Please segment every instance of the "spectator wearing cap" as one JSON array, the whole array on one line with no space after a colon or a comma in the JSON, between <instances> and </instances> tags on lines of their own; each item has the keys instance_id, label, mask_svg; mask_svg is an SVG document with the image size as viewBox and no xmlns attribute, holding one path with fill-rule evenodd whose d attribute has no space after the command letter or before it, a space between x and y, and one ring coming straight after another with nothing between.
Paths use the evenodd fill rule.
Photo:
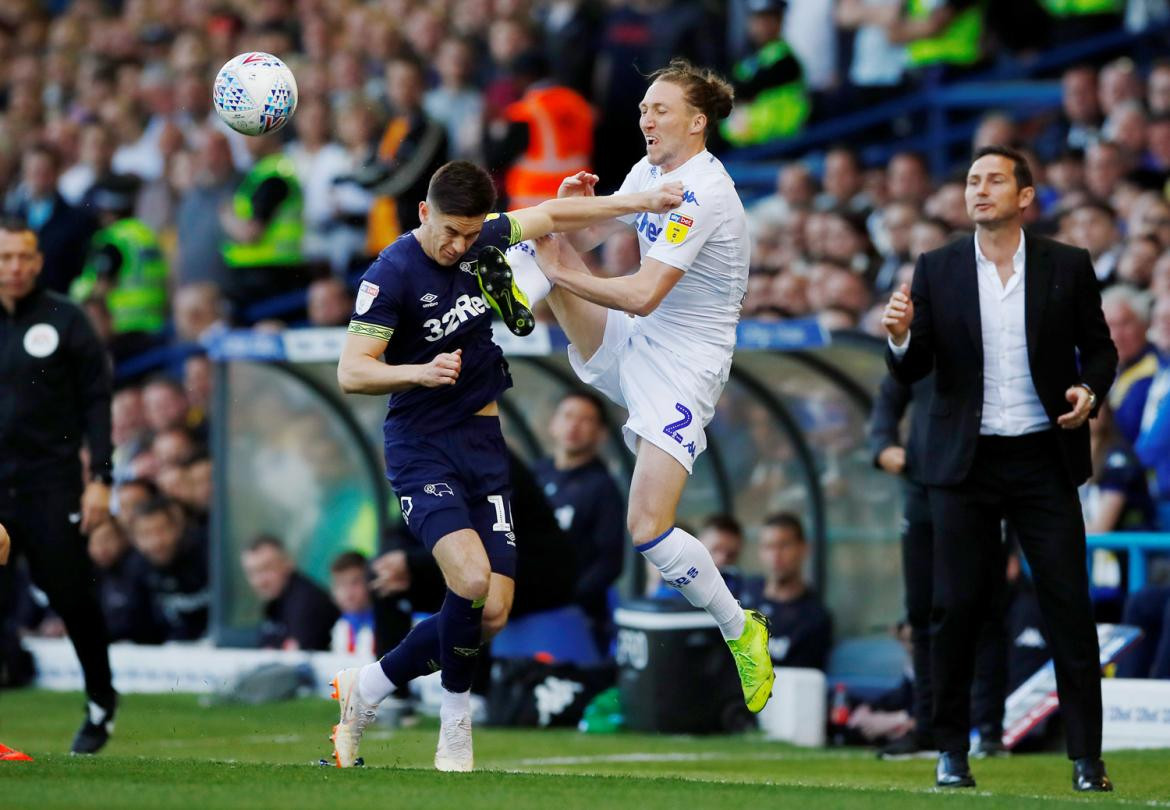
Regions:
<instances>
[{"instance_id":1,"label":"spectator wearing cap","mask_svg":"<svg viewBox=\"0 0 1170 810\"><path fill-rule=\"evenodd\" d=\"M21 184L7 195L5 202L6 213L24 219L37 236L44 259L38 282L41 287L64 294L74 279L81 274L85 262L88 243L97 226L91 216L67 202L57 189L61 157L52 145L39 143L26 150L21 160Z\"/></svg>"},{"instance_id":2,"label":"spectator wearing cap","mask_svg":"<svg viewBox=\"0 0 1170 810\"><path fill-rule=\"evenodd\" d=\"M782 0L747 0L749 43L754 51L734 66L731 77L735 88L736 104L731 115L720 124L720 132L727 141L736 146L757 144L793 135L803 127L811 112L811 102L802 66L791 46L783 37L786 3Z\"/></svg>"},{"instance_id":3,"label":"spectator wearing cap","mask_svg":"<svg viewBox=\"0 0 1170 810\"><path fill-rule=\"evenodd\" d=\"M157 235L145 222L132 216L139 181L130 176L108 175L100 180L87 194L87 198L98 213L99 230L91 241L88 259L82 273L70 286L70 295L78 302L94 294L105 299L111 315L113 332L117 335L139 332L154 333L161 331L166 324L168 269Z\"/></svg>"}]
</instances>

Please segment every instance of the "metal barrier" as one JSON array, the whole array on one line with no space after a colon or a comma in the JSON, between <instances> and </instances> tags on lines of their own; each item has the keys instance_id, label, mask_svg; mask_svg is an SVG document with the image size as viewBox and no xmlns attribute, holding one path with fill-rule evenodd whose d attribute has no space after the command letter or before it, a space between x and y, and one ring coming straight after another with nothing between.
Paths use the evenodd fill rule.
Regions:
<instances>
[{"instance_id":1,"label":"metal barrier","mask_svg":"<svg viewBox=\"0 0 1170 810\"><path fill-rule=\"evenodd\" d=\"M1114 532L1102 534L1090 534L1087 539L1087 546L1090 552L1099 549L1114 551L1124 551L1127 555L1128 590L1132 592L1146 585L1149 555L1158 554L1170 556L1170 533L1140 532ZM1092 554L1090 553L1090 567L1092 563Z\"/></svg>"}]
</instances>

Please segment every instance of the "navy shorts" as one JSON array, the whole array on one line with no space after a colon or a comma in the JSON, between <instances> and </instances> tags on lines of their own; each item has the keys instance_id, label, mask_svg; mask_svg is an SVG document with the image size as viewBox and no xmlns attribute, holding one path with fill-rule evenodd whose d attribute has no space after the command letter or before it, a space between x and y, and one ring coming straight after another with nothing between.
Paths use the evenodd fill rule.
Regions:
<instances>
[{"instance_id":1,"label":"navy shorts","mask_svg":"<svg viewBox=\"0 0 1170 810\"><path fill-rule=\"evenodd\" d=\"M411 532L431 551L442 537L459 530L473 529L483 542L493 572L514 578L516 567L516 545L511 520L509 457L498 416L473 416L463 423L447 430L384 443L387 477L400 501L403 516Z\"/></svg>"}]
</instances>

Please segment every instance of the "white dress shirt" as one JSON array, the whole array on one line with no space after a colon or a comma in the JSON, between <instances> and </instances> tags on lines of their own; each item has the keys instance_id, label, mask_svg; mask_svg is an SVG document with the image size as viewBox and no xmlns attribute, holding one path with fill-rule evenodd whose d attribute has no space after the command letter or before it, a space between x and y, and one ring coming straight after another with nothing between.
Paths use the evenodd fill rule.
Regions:
<instances>
[{"instance_id":1,"label":"white dress shirt","mask_svg":"<svg viewBox=\"0 0 1170 810\"><path fill-rule=\"evenodd\" d=\"M973 239L975 251L983 351L983 404L980 431L982 435L1018 436L1050 429L1051 423L1035 389L1028 360L1025 312L1025 237L1021 230L1019 245L1012 258L1014 272L1005 285L1000 279L994 262L983 255L977 238ZM902 346L894 345L891 337L889 344L896 357L903 356L909 346L910 335Z\"/></svg>"}]
</instances>

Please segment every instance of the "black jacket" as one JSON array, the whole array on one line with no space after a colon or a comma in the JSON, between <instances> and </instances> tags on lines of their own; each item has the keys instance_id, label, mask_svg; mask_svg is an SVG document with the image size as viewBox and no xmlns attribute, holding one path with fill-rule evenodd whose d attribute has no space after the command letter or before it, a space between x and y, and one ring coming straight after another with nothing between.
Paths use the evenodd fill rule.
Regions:
<instances>
[{"instance_id":1,"label":"black jacket","mask_svg":"<svg viewBox=\"0 0 1170 810\"><path fill-rule=\"evenodd\" d=\"M928 376L909 387L888 374L881 382L868 427L867 436L873 464L879 466L878 459L883 450L892 446L903 446L906 451L906 463L903 476L916 483L924 462L925 440L928 410L934 384L932 376ZM908 436L904 442L901 437L900 426L903 417L912 403Z\"/></svg>"},{"instance_id":2,"label":"black jacket","mask_svg":"<svg viewBox=\"0 0 1170 810\"><path fill-rule=\"evenodd\" d=\"M919 257L912 285L913 316L909 348L900 360L887 348L887 364L894 377L908 385L935 371L935 383L925 431L926 452L920 479L926 485L944 486L960 483L971 468L980 431L983 399L983 346L973 237L966 236ZM1071 482L1078 485L1092 475L1088 424L1072 431L1058 428L1056 418L1070 410L1064 391L1080 382L1088 385L1103 403L1114 379L1119 359L1102 312L1099 286L1087 251L1028 233L1025 248L1025 324L1030 371L1037 394L1059 438L1064 470Z\"/></svg>"},{"instance_id":3,"label":"black jacket","mask_svg":"<svg viewBox=\"0 0 1170 810\"><path fill-rule=\"evenodd\" d=\"M17 302L14 314L0 306L0 485L17 483L26 488L81 487L80 449L84 438L89 448L91 473L108 479L111 469L111 371L108 357L82 309L63 296L49 291L36 291Z\"/></svg>"},{"instance_id":4,"label":"black jacket","mask_svg":"<svg viewBox=\"0 0 1170 810\"><path fill-rule=\"evenodd\" d=\"M44 264L38 280L39 287L66 294L72 281L80 275L84 267L90 241L97 228L96 220L83 209L72 206L59 194L53 194L52 213L36 232L39 246L44 258ZM9 213L27 221L29 208L28 201L23 196L10 208Z\"/></svg>"}]
</instances>

